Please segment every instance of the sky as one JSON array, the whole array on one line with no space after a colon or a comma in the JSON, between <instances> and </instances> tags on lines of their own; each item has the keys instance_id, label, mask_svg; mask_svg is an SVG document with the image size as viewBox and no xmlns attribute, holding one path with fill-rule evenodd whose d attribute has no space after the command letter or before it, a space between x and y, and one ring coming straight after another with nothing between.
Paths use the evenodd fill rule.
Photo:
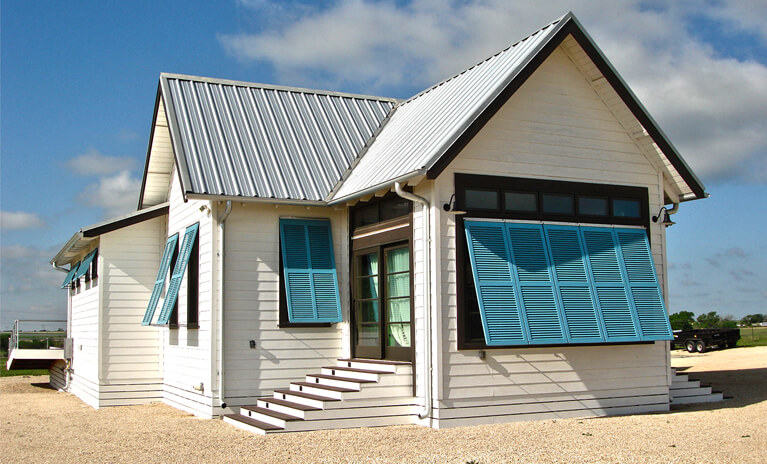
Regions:
<instances>
[{"instance_id":1,"label":"sky","mask_svg":"<svg viewBox=\"0 0 767 464\"><path fill-rule=\"evenodd\" d=\"M58 287L65 276L48 263L64 243L80 228L136 209L160 72L166 72L405 98L499 51L572 10L705 185L710 198L682 204L668 233L670 311L715 312L736 317L767 312L767 93L767 4L762 0L723 1L681 0L677 2L593 0L533 2L501 0L315 1L222 0L218 1L136 1L126 2L82 1L3 2L0 8L0 328L7 329L15 319L66 318L66 293Z\"/></svg>"}]
</instances>

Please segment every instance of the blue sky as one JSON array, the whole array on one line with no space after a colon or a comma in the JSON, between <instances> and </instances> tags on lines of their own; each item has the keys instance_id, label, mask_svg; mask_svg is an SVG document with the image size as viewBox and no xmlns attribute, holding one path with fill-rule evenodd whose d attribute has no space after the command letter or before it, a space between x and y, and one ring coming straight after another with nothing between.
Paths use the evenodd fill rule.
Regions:
<instances>
[{"instance_id":1,"label":"blue sky","mask_svg":"<svg viewBox=\"0 0 767 464\"><path fill-rule=\"evenodd\" d=\"M1 14L0 113L0 327L5 328L16 318L65 318L67 298L58 285L64 277L47 263L63 243L80 227L135 209L160 71L405 98L491 54L572 9L699 176L712 196L706 200L683 204L668 233L672 311L710 311L739 316L756 312L767 313L767 238L767 48L767 1L679 1L669 5L661 1L552 1L542 5L498 0L412 1L271 2L266 0L233 0L216 2L3 2Z\"/></svg>"}]
</instances>

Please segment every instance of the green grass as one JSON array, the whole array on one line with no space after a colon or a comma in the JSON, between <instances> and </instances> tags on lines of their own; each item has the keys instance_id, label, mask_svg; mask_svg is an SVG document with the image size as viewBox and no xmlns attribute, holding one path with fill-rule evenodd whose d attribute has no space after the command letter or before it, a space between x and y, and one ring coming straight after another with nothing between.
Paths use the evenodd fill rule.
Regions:
<instances>
[{"instance_id":1,"label":"green grass","mask_svg":"<svg viewBox=\"0 0 767 464\"><path fill-rule=\"evenodd\" d=\"M767 327L745 327L740 329L740 335L741 337L736 346L767 346Z\"/></svg>"},{"instance_id":2,"label":"green grass","mask_svg":"<svg viewBox=\"0 0 767 464\"><path fill-rule=\"evenodd\" d=\"M6 368L7 357L0 357L0 377L20 376L29 375L49 375L49 369L36 369L16 370L8 371Z\"/></svg>"}]
</instances>

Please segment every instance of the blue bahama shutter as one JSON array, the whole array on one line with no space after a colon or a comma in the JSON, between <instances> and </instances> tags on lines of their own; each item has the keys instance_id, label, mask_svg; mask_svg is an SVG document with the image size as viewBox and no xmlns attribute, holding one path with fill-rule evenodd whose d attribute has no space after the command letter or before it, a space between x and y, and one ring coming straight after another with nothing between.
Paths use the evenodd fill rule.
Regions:
<instances>
[{"instance_id":1,"label":"blue bahama shutter","mask_svg":"<svg viewBox=\"0 0 767 464\"><path fill-rule=\"evenodd\" d=\"M146 326L151 324L156 308L158 302L165 285L165 281L167 276L171 261L178 239L178 232L167 239L164 251L162 256L158 273L142 323L142 325Z\"/></svg>"},{"instance_id":2,"label":"blue bahama shutter","mask_svg":"<svg viewBox=\"0 0 767 464\"><path fill-rule=\"evenodd\" d=\"M606 341L616 342L640 341L638 322L633 311L625 280L622 273L613 228L581 227L580 231L588 258L587 260L598 305L603 319Z\"/></svg>"},{"instance_id":3,"label":"blue bahama shutter","mask_svg":"<svg viewBox=\"0 0 767 464\"><path fill-rule=\"evenodd\" d=\"M554 276L562 309L564 313L568 339L571 343L595 343L604 342L604 329L601 315L598 310L586 268L584 248L582 244L578 227L572 226L544 225L544 230L549 248Z\"/></svg>"},{"instance_id":4,"label":"blue bahama shutter","mask_svg":"<svg viewBox=\"0 0 767 464\"><path fill-rule=\"evenodd\" d=\"M284 277L289 320L293 323L330 323L342 321L337 274L335 266L330 220L320 220L280 219L280 235Z\"/></svg>"},{"instance_id":5,"label":"blue bahama shutter","mask_svg":"<svg viewBox=\"0 0 767 464\"><path fill-rule=\"evenodd\" d=\"M66 275L64 280L61 285L61 288L66 288L70 286L72 282L80 264L80 262L79 262L72 265L69 271Z\"/></svg>"},{"instance_id":6,"label":"blue bahama shutter","mask_svg":"<svg viewBox=\"0 0 767 464\"><path fill-rule=\"evenodd\" d=\"M544 344L563 343L567 341L558 302L548 254L544 239L542 226L538 224L506 224L506 231L509 238L512 262L516 277L515 282L518 289L529 333L529 343L534 344Z\"/></svg>"},{"instance_id":7,"label":"blue bahama shutter","mask_svg":"<svg viewBox=\"0 0 767 464\"><path fill-rule=\"evenodd\" d=\"M465 221L464 224L472 267L472 271L487 345L508 345L527 344L529 339L526 328L527 324L523 317L519 302L518 292L514 284L505 225L497 222Z\"/></svg>"},{"instance_id":8,"label":"blue bahama shutter","mask_svg":"<svg viewBox=\"0 0 767 464\"><path fill-rule=\"evenodd\" d=\"M73 279L76 280L80 278L88 272L90 265L94 258L96 254L98 249L96 248L89 253L82 261L79 265L78 269Z\"/></svg>"},{"instance_id":9,"label":"blue bahama shutter","mask_svg":"<svg viewBox=\"0 0 767 464\"><path fill-rule=\"evenodd\" d=\"M178 296L178 292L180 288L183 277L193 246L198 234L199 222L186 229L177 260L175 264L173 273L170 280L161 311L158 317L157 324L162 325L167 324Z\"/></svg>"},{"instance_id":10,"label":"blue bahama shutter","mask_svg":"<svg viewBox=\"0 0 767 464\"><path fill-rule=\"evenodd\" d=\"M673 337L666 308L659 287L647 236L645 230L627 229L616 229L615 233L620 250L620 256L627 276L629 291L631 295L630 301L634 306L639 324L642 340L671 340Z\"/></svg>"}]
</instances>

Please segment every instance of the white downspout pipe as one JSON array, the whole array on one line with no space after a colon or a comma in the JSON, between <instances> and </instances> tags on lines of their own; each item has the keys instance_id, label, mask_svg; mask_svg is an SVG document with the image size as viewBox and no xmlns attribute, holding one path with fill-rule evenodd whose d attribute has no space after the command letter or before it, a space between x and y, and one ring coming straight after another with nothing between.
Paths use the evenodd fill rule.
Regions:
<instances>
[{"instance_id":1,"label":"white downspout pipe","mask_svg":"<svg viewBox=\"0 0 767 464\"><path fill-rule=\"evenodd\" d=\"M432 377L433 371L431 359L431 351L432 347L431 338L431 327L432 311L430 281L430 251L431 247L430 220L431 213L430 208L430 204L425 198L403 190L400 182L395 182L395 191L398 196L411 201L419 203L423 206L424 220L425 247L424 260L424 284L426 304L425 303L424 328L424 336L425 340L424 355L424 364L426 371L424 377L425 381L424 402L424 409L419 415L419 419L425 419L430 416L432 409Z\"/></svg>"},{"instance_id":2,"label":"white downspout pipe","mask_svg":"<svg viewBox=\"0 0 767 464\"><path fill-rule=\"evenodd\" d=\"M232 210L232 202L227 200L225 209L223 213L218 219L218 232L219 248L218 271L218 291L219 295L218 302L218 328L217 332L218 352L219 359L218 362L218 388L220 407L225 410L226 406L224 391L224 357L223 346L224 324L224 271L225 241L224 237L225 227L225 223Z\"/></svg>"}]
</instances>

